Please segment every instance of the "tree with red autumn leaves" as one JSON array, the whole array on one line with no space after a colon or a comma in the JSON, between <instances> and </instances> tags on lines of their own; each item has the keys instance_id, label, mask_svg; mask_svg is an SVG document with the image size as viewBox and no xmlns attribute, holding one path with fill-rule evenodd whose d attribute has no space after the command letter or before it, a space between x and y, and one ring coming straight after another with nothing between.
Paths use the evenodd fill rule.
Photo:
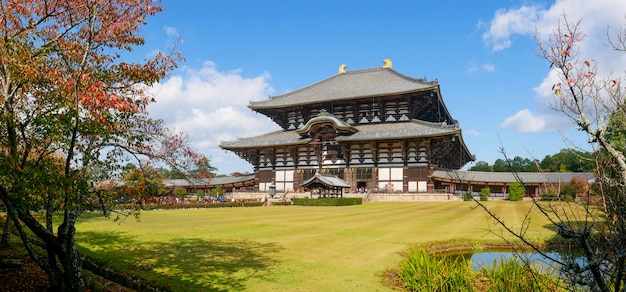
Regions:
<instances>
[{"instance_id":1,"label":"tree with red autumn leaves","mask_svg":"<svg viewBox=\"0 0 626 292\"><path fill-rule=\"evenodd\" d=\"M595 179L588 185L588 178L577 177L570 182L570 196L556 197L555 201L541 202L534 200L533 207L538 209L551 224L559 241L565 243L571 250L562 257L555 257L546 253L545 249L533 243L531 238L527 237L530 216L526 216L521 227L516 229L502 221L485 207L481 205L505 230L550 260L554 266L559 268L561 280L573 291L624 291L626 287L626 183L626 105L624 76L618 75L599 76L598 69L600 65L596 60L584 58L581 49L581 43L585 41L586 36L580 29L581 22L571 22L565 16L548 39L537 39L540 56L547 61L558 78L552 87L555 99L553 109L563 114L586 135L594 148L593 155ZM607 29L608 45L616 51L626 53L626 29L622 28L611 33ZM609 67L613 64L602 64Z\"/></svg>"},{"instance_id":2,"label":"tree with red autumn leaves","mask_svg":"<svg viewBox=\"0 0 626 292\"><path fill-rule=\"evenodd\" d=\"M29 254L48 275L53 291L85 291L81 262L75 240L75 223L81 212L93 202L100 202L100 208L110 208L114 201L106 199L107 192L98 191L97 184L120 173L119 168L131 159L143 162L158 160L182 172L186 169L195 169L196 162L206 163L206 158L190 149L187 136L168 131L161 121L149 118L146 108L154 99L149 93L149 86L166 77L182 58L175 52L160 53L142 62L134 63L125 61L122 55L145 42L138 32L148 18L164 9L156 4L157 0L0 0L0 109L0 199ZM44 244L47 254L43 256L34 252L32 239L26 233L27 228ZM52 220L53 213L62 213L61 221L56 230ZM37 219L31 211L42 211L43 216Z\"/></svg>"}]
</instances>

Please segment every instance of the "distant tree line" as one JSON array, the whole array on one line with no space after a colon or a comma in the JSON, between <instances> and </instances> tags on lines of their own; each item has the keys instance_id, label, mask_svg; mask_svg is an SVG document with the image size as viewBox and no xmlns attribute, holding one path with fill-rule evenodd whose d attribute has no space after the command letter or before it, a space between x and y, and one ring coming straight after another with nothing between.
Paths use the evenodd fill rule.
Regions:
<instances>
[{"instance_id":1,"label":"distant tree line","mask_svg":"<svg viewBox=\"0 0 626 292\"><path fill-rule=\"evenodd\" d=\"M485 161L479 161L468 170L473 171L500 172L590 172L594 170L596 166L594 160L593 153L589 152L566 148L553 155L547 155L540 161L536 159L523 158L517 155L511 159L498 159L491 165Z\"/></svg>"}]
</instances>

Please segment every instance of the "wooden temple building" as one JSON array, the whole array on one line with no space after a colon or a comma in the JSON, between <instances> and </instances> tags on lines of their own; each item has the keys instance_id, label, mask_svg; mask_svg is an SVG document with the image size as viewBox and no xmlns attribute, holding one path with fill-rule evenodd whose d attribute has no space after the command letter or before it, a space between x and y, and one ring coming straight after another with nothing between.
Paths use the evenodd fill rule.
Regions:
<instances>
[{"instance_id":1,"label":"wooden temple building","mask_svg":"<svg viewBox=\"0 0 626 292\"><path fill-rule=\"evenodd\" d=\"M303 183L314 177L316 173L334 175L344 180L351 188L395 192L431 192L435 187L431 177L435 168L458 169L474 159L463 140L459 124L452 116L444 103L438 81L406 76L392 69L392 62L385 58L383 67L346 71L346 65L340 66L339 73L326 79L294 91L264 100L250 103L249 108L268 117L282 128L278 131L261 134L257 136L222 142L219 147L233 152L254 166L254 191L267 191L269 186L274 184L277 191L291 191L303 189Z\"/></svg>"}]
</instances>

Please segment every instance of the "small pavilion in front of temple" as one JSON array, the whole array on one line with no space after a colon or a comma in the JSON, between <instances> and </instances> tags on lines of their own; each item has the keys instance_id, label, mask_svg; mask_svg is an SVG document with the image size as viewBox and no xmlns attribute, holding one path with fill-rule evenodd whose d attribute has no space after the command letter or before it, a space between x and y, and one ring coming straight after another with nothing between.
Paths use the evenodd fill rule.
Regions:
<instances>
[{"instance_id":1,"label":"small pavilion in front of temple","mask_svg":"<svg viewBox=\"0 0 626 292\"><path fill-rule=\"evenodd\" d=\"M349 189L351 186L346 182L337 176L325 174L315 173L311 178L300 185L309 189L313 192L317 190L319 191L319 197L343 197L343 189L345 188Z\"/></svg>"}]
</instances>

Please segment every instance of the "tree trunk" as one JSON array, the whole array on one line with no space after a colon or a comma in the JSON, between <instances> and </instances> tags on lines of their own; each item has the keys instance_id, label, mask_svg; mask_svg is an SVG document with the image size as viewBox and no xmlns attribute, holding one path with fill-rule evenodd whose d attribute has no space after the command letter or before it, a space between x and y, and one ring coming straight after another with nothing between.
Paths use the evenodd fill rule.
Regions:
<instances>
[{"instance_id":1,"label":"tree trunk","mask_svg":"<svg viewBox=\"0 0 626 292\"><path fill-rule=\"evenodd\" d=\"M2 237L0 241L0 247L8 247L10 244L10 226L11 222L12 222L8 213L7 211L5 223L3 230Z\"/></svg>"},{"instance_id":2,"label":"tree trunk","mask_svg":"<svg viewBox=\"0 0 626 292\"><path fill-rule=\"evenodd\" d=\"M64 270L63 277L63 291L85 291L85 285L82 265L75 240L75 224L77 216L77 212L74 210L66 212L65 221L58 227L58 236L61 247L61 251L63 254L59 256L61 262Z\"/></svg>"}]
</instances>

